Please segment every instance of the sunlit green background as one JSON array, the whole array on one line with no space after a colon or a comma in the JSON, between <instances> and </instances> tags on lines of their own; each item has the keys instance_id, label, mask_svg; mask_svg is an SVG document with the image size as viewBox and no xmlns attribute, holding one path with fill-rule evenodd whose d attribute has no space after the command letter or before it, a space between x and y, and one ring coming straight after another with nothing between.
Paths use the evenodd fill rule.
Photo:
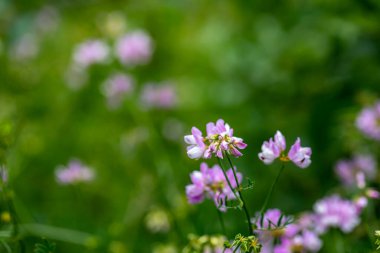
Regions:
<instances>
[{"instance_id":1,"label":"sunlit green background","mask_svg":"<svg viewBox=\"0 0 380 253\"><path fill-rule=\"evenodd\" d=\"M184 188L190 182L189 173L199 168L200 161L187 159L183 135L189 134L192 126L204 129L207 122L223 118L235 129L236 136L242 137L248 145L243 157L234 160L239 170L255 181L255 188L246 194L252 215L260 208L266 193L280 165L264 166L257 157L261 144L279 129L284 133L290 145L299 135L304 145L313 148L312 164L306 171L289 164L269 205L290 214L311 209L316 200L336 190L339 185L332 169L336 161L358 151L378 150L379 145L362 137L354 125L355 117L362 107L375 101L380 91L380 2L376 0L347 1L337 0L301 1L297 0L221 1L153 1L145 0L125 1L87 0L46 2L41 0L0 0L0 161L9 168L11 186L14 190L16 208L22 224L44 224L42 236L49 237L57 243L57 252L178 252L187 242L187 233L210 234L221 233L214 204L210 201L194 207L186 202ZM69 89L65 77L75 46L89 38L103 38L113 47L114 39L107 32L107 17L115 13L125 19L126 30L143 29L153 38L154 54L150 64L129 69L115 63L91 68L87 84L79 90ZM118 110L110 111L100 90L101 83L115 70L132 74L137 81L135 92ZM178 98L175 108L145 110L140 106L138 94L143 82L162 82L167 80L174 84ZM97 175L95 182L74 186L61 186L55 181L54 171L58 165L66 165L71 158L77 158L95 169ZM374 246L362 230L345 238L348 252L369 252ZM19 60L13 53L16 44L26 33L34 37L38 50L34 56ZM34 21L42 9L49 6L57 11L56 26L47 32L38 31ZM245 229L242 212L230 210L225 217L229 238ZM28 252L32 252L33 244L40 239L38 232L26 235ZM69 239L62 238L56 231L60 228L70 229ZM152 230L148 224L157 220L159 231ZM371 230L380 227L379 221L369 224ZM75 235L73 231L83 232L83 238ZM211 165L217 162L212 159L206 162ZM360 250L351 249L355 245L360 245ZM335 252L325 247L324 252Z\"/></svg>"}]
</instances>

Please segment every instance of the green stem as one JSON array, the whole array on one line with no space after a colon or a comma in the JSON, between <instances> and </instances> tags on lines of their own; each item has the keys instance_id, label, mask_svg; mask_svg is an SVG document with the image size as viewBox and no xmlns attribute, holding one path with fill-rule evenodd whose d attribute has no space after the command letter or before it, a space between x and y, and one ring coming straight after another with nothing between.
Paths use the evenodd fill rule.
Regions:
<instances>
[{"instance_id":1,"label":"green stem","mask_svg":"<svg viewBox=\"0 0 380 253\"><path fill-rule=\"evenodd\" d=\"M234 195L237 200L240 200L239 196L238 196L234 190L234 189L231 184L223 166L221 162L221 159L219 158L217 158L219 164L222 170L226 180L230 188Z\"/></svg>"},{"instance_id":2,"label":"green stem","mask_svg":"<svg viewBox=\"0 0 380 253\"><path fill-rule=\"evenodd\" d=\"M222 231L224 235L228 235L226 233L226 230L224 222L222 215L222 212L217 209L218 217L219 220L221 225Z\"/></svg>"},{"instance_id":3,"label":"green stem","mask_svg":"<svg viewBox=\"0 0 380 253\"><path fill-rule=\"evenodd\" d=\"M232 162L227 152L225 152L225 154L233 172L234 177L237 185L238 193L242 202L243 202L243 208L247 221L249 228L249 234L252 235L253 235L253 227L251 221L250 215L245 201L243 195L241 191L240 184L239 184L237 176Z\"/></svg>"},{"instance_id":4,"label":"green stem","mask_svg":"<svg viewBox=\"0 0 380 253\"><path fill-rule=\"evenodd\" d=\"M273 192L274 188L278 181L285 167L285 165L283 162L280 170L271 186L271 187L267 195L263 205L260 211L260 217L261 221L260 224L262 227L263 216L268 204L270 198Z\"/></svg>"}]
</instances>

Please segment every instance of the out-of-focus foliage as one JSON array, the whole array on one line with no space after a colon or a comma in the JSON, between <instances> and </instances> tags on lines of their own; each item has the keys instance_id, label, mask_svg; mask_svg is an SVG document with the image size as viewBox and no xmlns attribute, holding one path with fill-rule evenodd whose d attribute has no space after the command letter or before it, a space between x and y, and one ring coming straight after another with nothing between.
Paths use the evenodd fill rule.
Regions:
<instances>
[{"instance_id":1,"label":"out-of-focus foliage","mask_svg":"<svg viewBox=\"0 0 380 253\"><path fill-rule=\"evenodd\" d=\"M245 1L149 1L64 0L52 1L1 0L0 6L0 165L5 164L9 171L9 184L13 189L13 198L20 222L20 233L30 250L42 235L57 242L56 252L177 252L186 245L188 234L217 234L221 232L214 204L209 202L193 207L185 199L184 187L189 181L189 172L199 169L199 163L187 158L183 137L192 128L223 117L248 144L243 157L235 161L240 172L254 180L254 189L246 196L251 214L258 212L276 172L276 166L266 167L257 158L261 144L279 128L292 141L301 135L305 145L313 148L312 164L306 171L288 165L269 204L290 214L312 209L313 203L339 185L333 170L335 162L356 152L373 152L379 157L379 143L362 137L353 123L362 106L370 105L380 97L380 2L375 0L349 1L332 0L300 1L296 0L276 1L271 0ZM87 68L86 76L70 75L73 53L77 45L89 39L102 39L109 45L114 59L114 43L120 35L135 30L142 30L151 36L154 49L151 60L145 65L128 67L115 60ZM110 110L102 90L105 80L114 73L131 74L135 83L134 90L118 109ZM74 157L95 170L95 179L87 184L59 185L54 173L59 165L66 165ZM146 83L160 84L169 83L174 87L176 99L171 107L146 106L141 98ZM361 228L346 236L344 242L346 249L359 246L365 253L375 248ZM246 228L240 213L232 210L224 216L229 239ZM366 224L371 233L380 227L378 219L379 205L376 201L367 215L378 221ZM334 241L326 235L326 252L332 252ZM2 221L0 229L10 228L10 224ZM7 210L6 206L0 203L0 211ZM208 160L209 166L215 164L217 160Z\"/></svg>"}]
</instances>

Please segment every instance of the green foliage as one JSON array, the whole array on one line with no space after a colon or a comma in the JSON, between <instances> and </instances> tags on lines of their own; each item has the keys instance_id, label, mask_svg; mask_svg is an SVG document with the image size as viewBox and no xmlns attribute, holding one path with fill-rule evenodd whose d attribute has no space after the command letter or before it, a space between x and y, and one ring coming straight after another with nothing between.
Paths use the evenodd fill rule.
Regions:
<instances>
[{"instance_id":1,"label":"green foliage","mask_svg":"<svg viewBox=\"0 0 380 253\"><path fill-rule=\"evenodd\" d=\"M42 239L42 242L38 243L35 244L34 251L32 252L37 253L54 253L56 248L56 244L46 239Z\"/></svg>"},{"instance_id":2,"label":"green foliage","mask_svg":"<svg viewBox=\"0 0 380 253\"><path fill-rule=\"evenodd\" d=\"M225 244L226 247L231 248L235 250L240 249L241 252L248 252L259 253L261 250L262 245L260 243L258 239L254 236L248 236L246 237L240 234L237 234L234 239L234 240L231 244L229 243Z\"/></svg>"}]
</instances>

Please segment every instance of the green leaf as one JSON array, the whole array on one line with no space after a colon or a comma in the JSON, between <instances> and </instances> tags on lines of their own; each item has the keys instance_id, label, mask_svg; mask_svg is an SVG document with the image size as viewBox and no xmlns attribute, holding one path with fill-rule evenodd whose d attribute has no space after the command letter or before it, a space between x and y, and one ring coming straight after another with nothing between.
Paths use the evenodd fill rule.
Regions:
<instances>
[{"instance_id":1,"label":"green leaf","mask_svg":"<svg viewBox=\"0 0 380 253\"><path fill-rule=\"evenodd\" d=\"M56 244L47 240L48 239L42 239L44 240L40 243L37 243L35 244L34 253L54 253L56 248Z\"/></svg>"}]
</instances>

